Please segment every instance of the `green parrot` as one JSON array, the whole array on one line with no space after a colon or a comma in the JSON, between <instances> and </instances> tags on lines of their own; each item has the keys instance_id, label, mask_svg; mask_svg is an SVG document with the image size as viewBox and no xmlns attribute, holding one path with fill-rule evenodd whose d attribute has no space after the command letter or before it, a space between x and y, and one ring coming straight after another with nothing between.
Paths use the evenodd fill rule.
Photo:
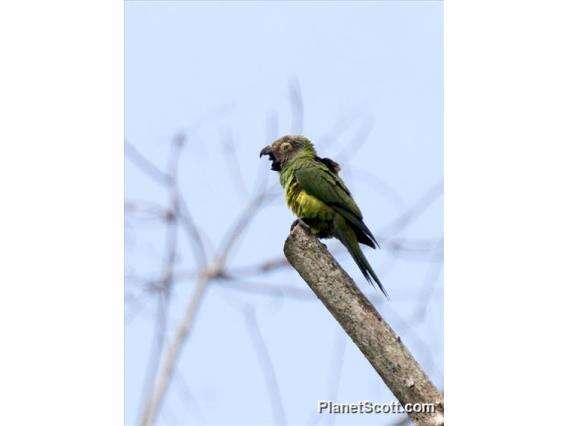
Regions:
<instances>
[{"instance_id":1,"label":"green parrot","mask_svg":"<svg viewBox=\"0 0 568 426\"><path fill-rule=\"evenodd\" d=\"M260 157L267 155L272 162L272 170L279 172L281 184L284 190L286 203L298 218L291 227L293 227L299 222L305 224L317 238L337 238L346 247L367 280L371 283L375 282L387 297L387 293L362 252L359 243L375 248L380 245L363 221L363 217L349 190L339 176L340 167L333 159L319 158L312 143L308 138L297 135L288 135L280 138L261 150Z\"/></svg>"}]
</instances>

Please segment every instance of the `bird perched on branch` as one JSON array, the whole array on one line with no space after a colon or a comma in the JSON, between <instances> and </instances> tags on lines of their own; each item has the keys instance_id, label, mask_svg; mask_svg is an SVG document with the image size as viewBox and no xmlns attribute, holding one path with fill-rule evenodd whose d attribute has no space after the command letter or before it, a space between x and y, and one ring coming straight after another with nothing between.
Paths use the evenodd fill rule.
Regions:
<instances>
[{"instance_id":1,"label":"bird perched on branch","mask_svg":"<svg viewBox=\"0 0 568 426\"><path fill-rule=\"evenodd\" d=\"M319 238L338 238L347 249L365 277L371 284L375 282L387 297L387 294L378 278L362 252L359 243L375 248L380 245L363 221L363 217L349 190L339 176L340 166L333 160L319 157L312 143L307 137L290 135L281 137L261 150L260 157L267 155L272 162L272 170L279 172L281 185L284 189L286 202L298 219L293 223L292 228L298 223L309 228L312 233Z\"/></svg>"}]
</instances>

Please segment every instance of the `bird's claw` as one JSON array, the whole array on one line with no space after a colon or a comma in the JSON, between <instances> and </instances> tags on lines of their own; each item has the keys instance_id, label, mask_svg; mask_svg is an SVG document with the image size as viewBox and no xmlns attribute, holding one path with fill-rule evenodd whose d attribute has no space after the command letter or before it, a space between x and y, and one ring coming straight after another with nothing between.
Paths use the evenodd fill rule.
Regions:
<instances>
[{"instance_id":1,"label":"bird's claw","mask_svg":"<svg viewBox=\"0 0 568 426\"><path fill-rule=\"evenodd\" d=\"M299 225L304 228L304 229L309 231L310 229L310 227L302 220L298 218L299 219L293 220L295 221L291 224L290 231L291 233L297 225Z\"/></svg>"}]
</instances>

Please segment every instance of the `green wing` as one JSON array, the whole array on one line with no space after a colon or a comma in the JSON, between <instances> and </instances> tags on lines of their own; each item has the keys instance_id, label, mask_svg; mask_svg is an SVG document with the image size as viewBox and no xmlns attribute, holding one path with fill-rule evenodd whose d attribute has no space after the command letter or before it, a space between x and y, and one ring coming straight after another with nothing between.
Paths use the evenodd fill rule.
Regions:
<instances>
[{"instance_id":1,"label":"green wing","mask_svg":"<svg viewBox=\"0 0 568 426\"><path fill-rule=\"evenodd\" d=\"M360 210L352 197L350 192L339 176L335 174L323 164L313 163L300 168L294 171L295 177L300 187L309 194L315 197L329 206L346 219L350 223L357 235L360 242L368 245L374 247L373 241L378 245L377 241L363 221L363 218Z\"/></svg>"}]
</instances>

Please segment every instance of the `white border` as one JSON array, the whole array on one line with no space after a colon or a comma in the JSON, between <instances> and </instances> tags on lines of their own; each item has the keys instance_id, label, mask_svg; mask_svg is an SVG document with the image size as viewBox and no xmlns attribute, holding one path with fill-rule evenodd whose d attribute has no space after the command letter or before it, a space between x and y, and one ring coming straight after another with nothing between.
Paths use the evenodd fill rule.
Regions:
<instances>
[{"instance_id":1,"label":"white border","mask_svg":"<svg viewBox=\"0 0 568 426\"><path fill-rule=\"evenodd\" d=\"M567 259L568 107L567 3L558 1L484 1L466 2L448 1L446 7L445 95L446 121L446 297L445 382L447 425L560 424L564 416L559 408L566 405L566 306L568 299Z\"/></svg>"},{"instance_id":2,"label":"white border","mask_svg":"<svg viewBox=\"0 0 568 426\"><path fill-rule=\"evenodd\" d=\"M29 1L5 2L0 11L1 76L0 81L0 176L2 184L1 233L1 273L0 320L2 343L0 354L0 425L123 425L123 241L122 232L123 186L123 4L116 0L82 1Z\"/></svg>"}]
</instances>

